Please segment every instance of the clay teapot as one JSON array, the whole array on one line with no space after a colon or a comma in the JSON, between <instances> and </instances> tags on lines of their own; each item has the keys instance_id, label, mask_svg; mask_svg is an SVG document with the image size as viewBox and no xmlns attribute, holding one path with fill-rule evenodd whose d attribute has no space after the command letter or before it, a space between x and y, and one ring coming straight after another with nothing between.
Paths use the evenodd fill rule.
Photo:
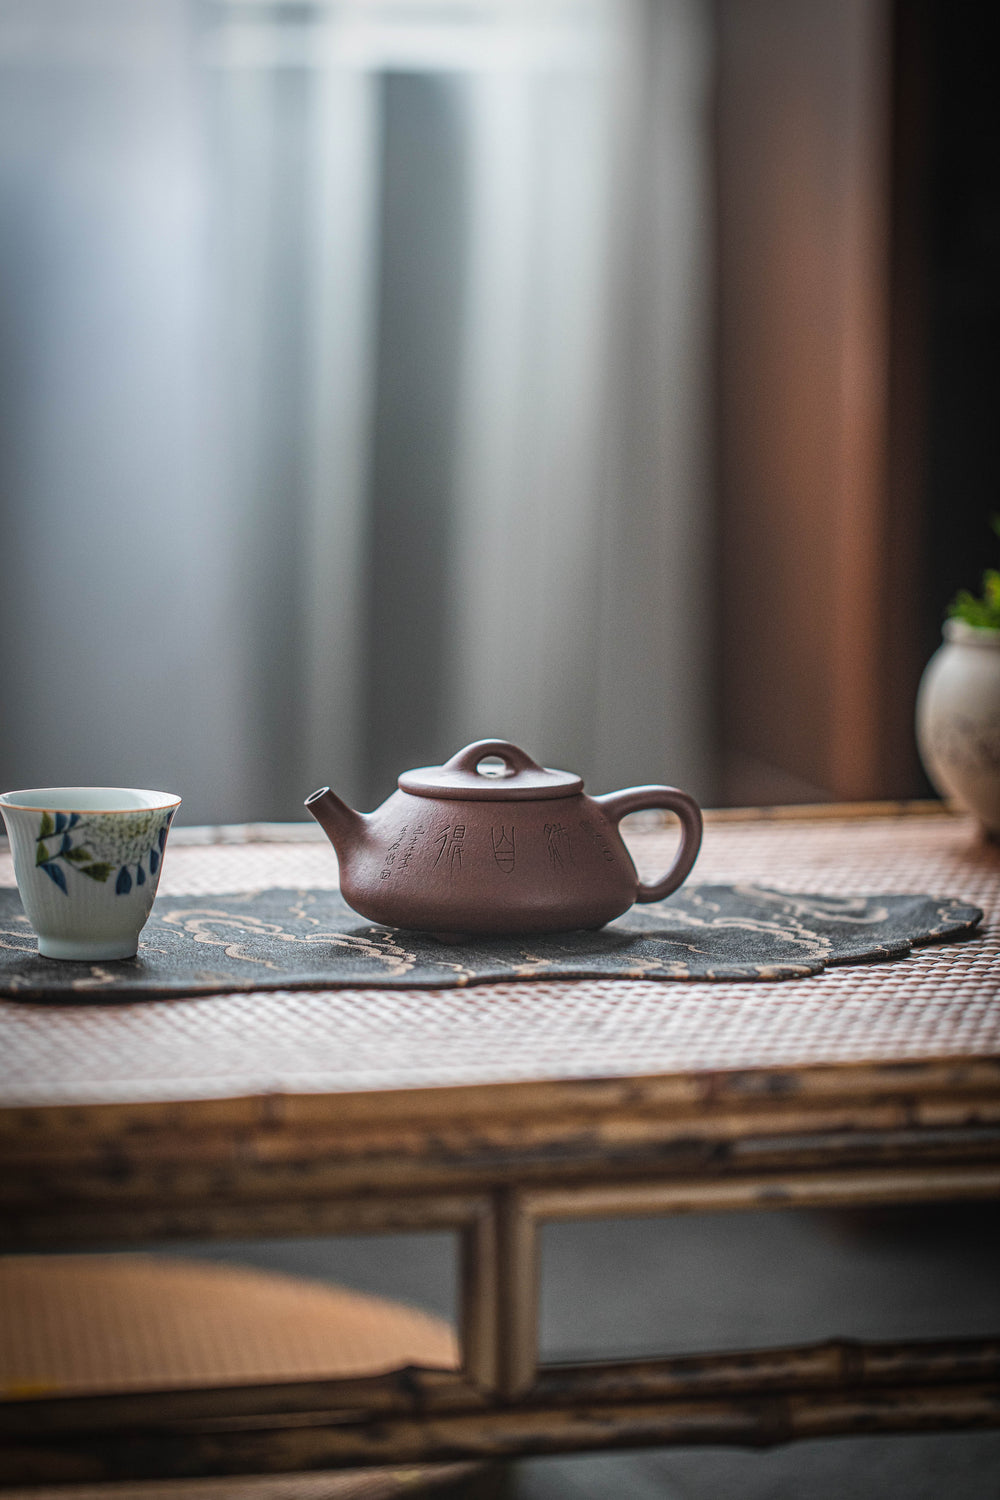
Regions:
<instances>
[{"instance_id":1,"label":"clay teapot","mask_svg":"<svg viewBox=\"0 0 1000 1500\"><path fill-rule=\"evenodd\" d=\"M668 786L644 786L593 797L584 794L580 776L541 767L522 750L503 740L487 739L465 747L442 766L411 770L398 777L398 788L383 805L367 816L351 810L327 787L312 794L304 803L334 844L340 864L342 893L352 909L380 924L453 937L464 934L527 934L603 926L634 903L659 901L680 886L694 864L701 842L702 817L690 795ZM682 834L679 852L667 873L652 883L641 882L617 828L629 812L667 808L680 818Z\"/></svg>"}]
</instances>

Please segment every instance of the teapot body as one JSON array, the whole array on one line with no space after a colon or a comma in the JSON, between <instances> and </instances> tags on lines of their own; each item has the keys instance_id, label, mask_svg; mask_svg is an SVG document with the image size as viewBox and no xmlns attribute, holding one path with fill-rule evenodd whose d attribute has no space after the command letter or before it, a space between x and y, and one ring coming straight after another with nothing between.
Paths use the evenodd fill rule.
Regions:
<instances>
[{"instance_id":1,"label":"teapot body","mask_svg":"<svg viewBox=\"0 0 1000 1500\"><path fill-rule=\"evenodd\" d=\"M355 813L325 787L305 802L338 850L343 897L359 914L381 924L449 936L465 934L517 935L602 927L634 903L660 900L681 884L695 861L701 840L701 814L691 796L674 788L650 785L591 798L577 775L541 767L515 745L490 739L466 747L444 765L404 772L393 795L370 815ZM617 828L622 816L646 808L668 808L681 819L681 843L671 868L655 883L641 882Z\"/></svg>"},{"instance_id":2,"label":"teapot body","mask_svg":"<svg viewBox=\"0 0 1000 1500\"><path fill-rule=\"evenodd\" d=\"M524 802L451 801L425 797L398 790L367 819L369 836L341 862L341 889L346 900L359 914L386 925L433 932L526 934L603 926L635 902L639 877L617 829L594 800L584 794Z\"/></svg>"}]
</instances>

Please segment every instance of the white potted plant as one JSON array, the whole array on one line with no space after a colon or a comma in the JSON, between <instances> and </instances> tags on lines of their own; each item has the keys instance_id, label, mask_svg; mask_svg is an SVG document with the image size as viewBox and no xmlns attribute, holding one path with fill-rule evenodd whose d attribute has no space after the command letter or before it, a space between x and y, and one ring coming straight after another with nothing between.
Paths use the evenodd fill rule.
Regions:
<instances>
[{"instance_id":1,"label":"white potted plant","mask_svg":"<svg viewBox=\"0 0 1000 1500\"><path fill-rule=\"evenodd\" d=\"M916 723L919 749L927 774L938 791L977 816L987 836L1000 841L1000 570L988 569L983 575L981 596L963 589L951 603L943 630L944 641L924 670L917 698ZM1000 537L1000 517L993 517L993 529Z\"/></svg>"}]
</instances>

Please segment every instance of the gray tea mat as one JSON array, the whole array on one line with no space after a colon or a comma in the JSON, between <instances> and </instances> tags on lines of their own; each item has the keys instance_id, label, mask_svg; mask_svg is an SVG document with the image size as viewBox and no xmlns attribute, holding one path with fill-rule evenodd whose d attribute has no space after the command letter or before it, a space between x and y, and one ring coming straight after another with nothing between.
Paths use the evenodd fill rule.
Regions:
<instances>
[{"instance_id":1,"label":"gray tea mat","mask_svg":"<svg viewBox=\"0 0 1000 1500\"><path fill-rule=\"evenodd\" d=\"M41 958L16 890L0 889L0 996L49 1002L121 1001L279 988L400 987L452 987L509 980L554 979L771 980L807 977L831 965L902 958L916 945L969 935L982 918L981 910L963 901L917 894L833 896L789 893L750 885L689 885L662 903L635 907L601 930L512 938L473 937L451 945L428 935L378 927L355 914L336 891L271 889L244 894L158 898L134 959L98 963L63 962Z\"/></svg>"}]
</instances>

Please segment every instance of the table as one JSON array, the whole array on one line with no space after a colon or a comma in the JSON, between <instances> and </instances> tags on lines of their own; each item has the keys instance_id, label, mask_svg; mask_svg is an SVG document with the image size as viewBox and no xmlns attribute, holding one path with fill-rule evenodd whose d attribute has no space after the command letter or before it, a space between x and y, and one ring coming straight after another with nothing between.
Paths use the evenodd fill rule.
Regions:
<instances>
[{"instance_id":1,"label":"table","mask_svg":"<svg viewBox=\"0 0 1000 1500\"><path fill-rule=\"evenodd\" d=\"M449 1229L461 1237L461 1368L379 1373L357 1379L12 1401L0 1405L0 1482L265 1472L678 1443L770 1443L838 1433L1000 1425L1000 1338L829 1344L722 1354L539 1367L537 1352L538 1226L546 1221L600 1216L987 1198L1000 1192L1000 850L980 840L970 820L924 804L710 814L695 880L750 880L830 893L919 890L971 899L987 911L983 935L888 963L834 969L810 980L761 983L614 981L515 983L436 991L334 990L71 1007L0 1003L0 1243L6 1251L195 1238ZM172 893L336 884L334 856L310 829L288 826L174 832L161 884ZM626 833L642 873L664 867L670 831L648 817Z\"/></svg>"}]
</instances>

